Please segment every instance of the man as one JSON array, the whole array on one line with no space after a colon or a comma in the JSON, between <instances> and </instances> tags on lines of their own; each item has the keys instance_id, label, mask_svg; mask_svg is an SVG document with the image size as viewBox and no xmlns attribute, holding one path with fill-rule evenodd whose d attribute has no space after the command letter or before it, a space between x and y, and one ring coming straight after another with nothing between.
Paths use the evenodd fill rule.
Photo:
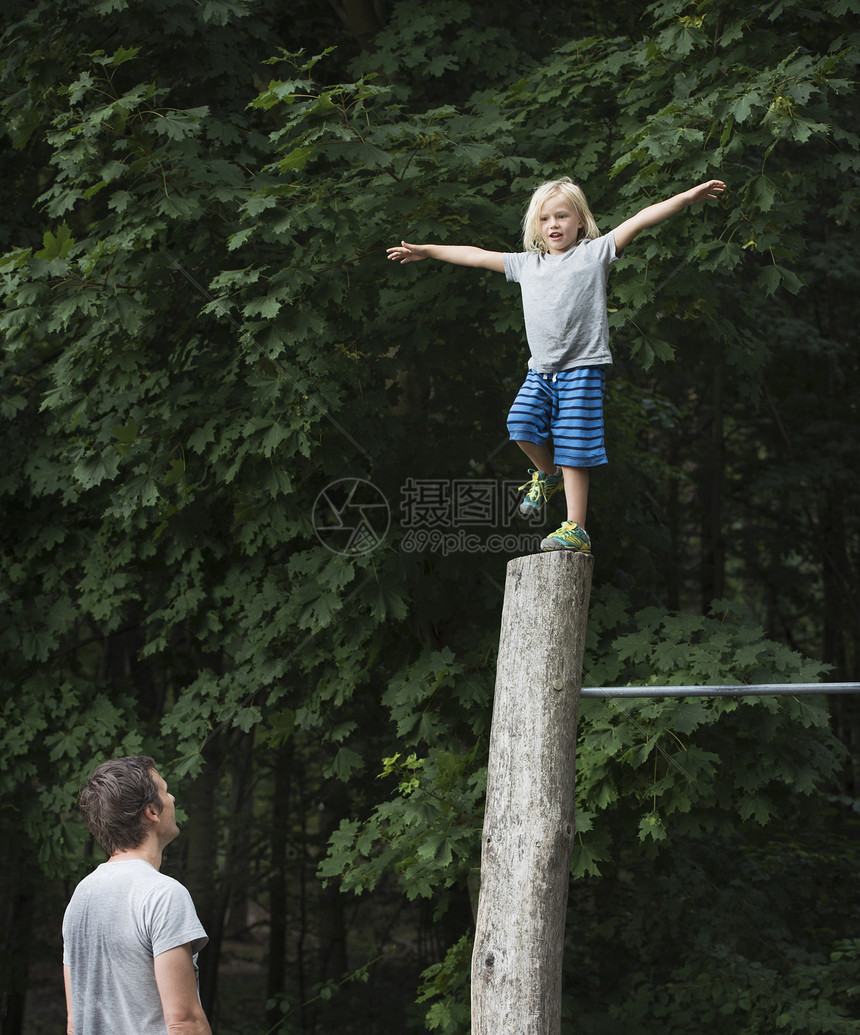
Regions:
<instances>
[{"instance_id":1,"label":"man","mask_svg":"<svg viewBox=\"0 0 860 1035\"><path fill-rule=\"evenodd\" d=\"M199 999L195 957L208 940L187 890L179 882L159 872L164 848L178 836L174 799L149 756L133 756L107 761L98 767L81 793L79 807L87 827L110 858L77 886L63 918L64 969L69 1035L212 1035Z\"/></svg>"}]
</instances>

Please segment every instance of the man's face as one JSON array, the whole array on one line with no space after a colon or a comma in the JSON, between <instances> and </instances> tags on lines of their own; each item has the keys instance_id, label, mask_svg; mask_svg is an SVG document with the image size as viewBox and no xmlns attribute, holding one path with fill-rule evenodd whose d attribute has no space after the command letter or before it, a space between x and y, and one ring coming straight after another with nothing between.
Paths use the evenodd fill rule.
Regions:
<instances>
[{"instance_id":1,"label":"man's face","mask_svg":"<svg viewBox=\"0 0 860 1035\"><path fill-rule=\"evenodd\" d=\"M159 838L164 846L168 844L178 836L179 832L175 814L175 797L168 792L166 781L154 770L153 775L159 791L159 802L162 808L158 818L159 830Z\"/></svg>"}]
</instances>

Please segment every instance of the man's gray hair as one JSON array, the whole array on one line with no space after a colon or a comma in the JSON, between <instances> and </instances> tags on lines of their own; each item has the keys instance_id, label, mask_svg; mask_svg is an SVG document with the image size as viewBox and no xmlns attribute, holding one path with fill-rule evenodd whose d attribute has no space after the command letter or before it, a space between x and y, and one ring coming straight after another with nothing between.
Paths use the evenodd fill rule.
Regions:
<instances>
[{"instance_id":1,"label":"man's gray hair","mask_svg":"<svg viewBox=\"0 0 860 1035\"><path fill-rule=\"evenodd\" d=\"M136 755L109 760L98 766L81 792L79 800L80 812L93 837L110 857L119 851L137 848L144 840L146 831L143 815L147 806L152 805L156 812L161 812L162 806L155 777L156 765L150 756Z\"/></svg>"}]
</instances>

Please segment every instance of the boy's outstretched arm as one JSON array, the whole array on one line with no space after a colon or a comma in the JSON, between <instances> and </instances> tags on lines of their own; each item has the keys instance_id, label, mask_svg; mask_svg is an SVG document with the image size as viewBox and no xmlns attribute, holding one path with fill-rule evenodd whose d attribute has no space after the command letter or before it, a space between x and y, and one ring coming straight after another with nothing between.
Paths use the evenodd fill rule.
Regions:
<instances>
[{"instance_id":1,"label":"boy's outstretched arm","mask_svg":"<svg viewBox=\"0 0 860 1035\"><path fill-rule=\"evenodd\" d=\"M453 246L429 244L411 244L404 241L399 246L386 249L388 258L401 264L430 258L454 264L488 269L499 272L504 272L503 253L489 251L472 246Z\"/></svg>"},{"instance_id":2,"label":"boy's outstretched arm","mask_svg":"<svg viewBox=\"0 0 860 1035\"><path fill-rule=\"evenodd\" d=\"M711 198L716 198L726 190L726 184L722 180L712 179L673 197L640 210L637 214L621 223L614 231L616 249L619 253L624 250L642 230L660 223L689 205Z\"/></svg>"}]
</instances>

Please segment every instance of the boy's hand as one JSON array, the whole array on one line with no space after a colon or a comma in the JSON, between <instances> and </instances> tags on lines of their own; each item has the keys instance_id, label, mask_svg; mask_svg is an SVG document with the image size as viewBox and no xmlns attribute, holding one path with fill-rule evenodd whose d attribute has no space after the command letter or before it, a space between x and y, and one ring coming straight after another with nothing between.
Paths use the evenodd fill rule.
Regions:
<instances>
[{"instance_id":1,"label":"boy's hand","mask_svg":"<svg viewBox=\"0 0 860 1035\"><path fill-rule=\"evenodd\" d=\"M400 246L387 249L388 259L402 263L418 261L429 257L428 246L424 245L410 244L404 241L402 241Z\"/></svg>"},{"instance_id":2,"label":"boy's hand","mask_svg":"<svg viewBox=\"0 0 860 1035\"><path fill-rule=\"evenodd\" d=\"M688 203L693 204L703 200L717 198L727 189L724 181L713 179L690 189L687 193Z\"/></svg>"}]
</instances>

